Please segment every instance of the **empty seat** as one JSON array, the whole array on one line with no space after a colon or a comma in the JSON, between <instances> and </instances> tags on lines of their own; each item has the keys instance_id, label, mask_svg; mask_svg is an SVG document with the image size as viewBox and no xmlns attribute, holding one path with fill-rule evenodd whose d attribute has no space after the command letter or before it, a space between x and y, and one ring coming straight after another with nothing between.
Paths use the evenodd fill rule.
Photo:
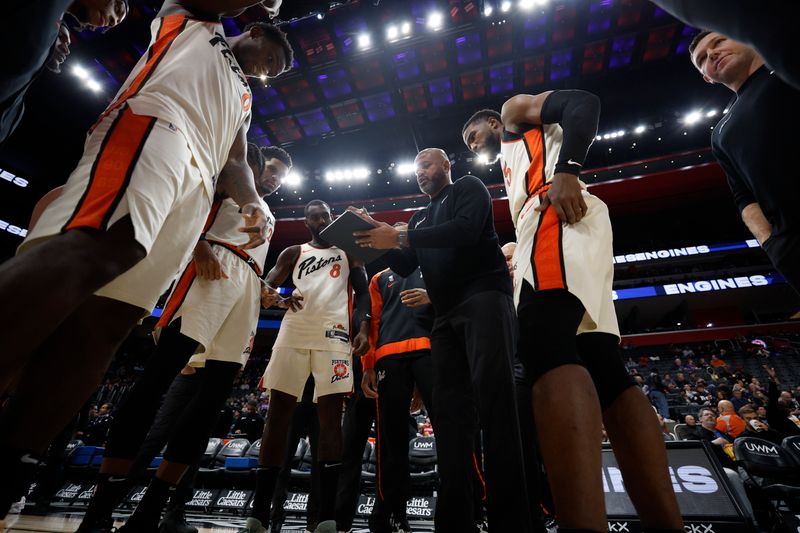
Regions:
<instances>
[{"instance_id":1,"label":"empty seat","mask_svg":"<svg viewBox=\"0 0 800 533\"><path fill-rule=\"evenodd\" d=\"M435 482L437 478L436 468L437 458L436 444L435 437L416 437L409 442L409 465L411 476L412 484L419 485L427 485Z\"/></svg>"},{"instance_id":2,"label":"empty seat","mask_svg":"<svg viewBox=\"0 0 800 533\"><path fill-rule=\"evenodd\" d=\"M779 446L766 440L750 437L738 437L734 443L734 450L735 456L743 472L740 472L747 483L763 494L767 499L785 501L793 510L797 509L800 502L800 487L797 480L800 479L800 466L796 465L791 457Z\"/></svg>"}]
</instances>

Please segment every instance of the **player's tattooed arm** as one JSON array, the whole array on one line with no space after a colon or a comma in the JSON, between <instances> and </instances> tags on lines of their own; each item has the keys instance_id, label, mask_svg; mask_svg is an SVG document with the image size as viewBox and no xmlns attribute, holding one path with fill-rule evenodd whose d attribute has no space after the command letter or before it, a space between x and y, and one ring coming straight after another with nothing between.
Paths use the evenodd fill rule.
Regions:
<instances>
[{"instance_id":1,"label":"player's tattooed arm","mask_svg":"<svg viewBox=\"0 0 800 533\"><path fill-rule=\"evenodd\" d=\"M290 310L294 312L302 309L302 295L291 295L285 298L281 298L278 293L278 289L283 282L290 276L300 254L302 248L298 245L294 245L283 250L276 261L276 265L271 269L262 283L262 304L265 308L274 305L278 307Z\"/></svg>"},{"instance_id":2,"label":"player's tattooed arm","mask_svg":"<svg viewBox=\"0 0 800 533\"><path fill-rule=\"evenodd\" d=\"M240 207L240 211L244 219L244 226L238 230L249 235L249 242L241 248L246 249L252 249L265 243L268 227L267 216L262 207L261 200L256 190L252 171L247 162L247 129L242 125L229 152L227 162L220 173L216 191L233 199Z\"/></svg>"}]
</instances>

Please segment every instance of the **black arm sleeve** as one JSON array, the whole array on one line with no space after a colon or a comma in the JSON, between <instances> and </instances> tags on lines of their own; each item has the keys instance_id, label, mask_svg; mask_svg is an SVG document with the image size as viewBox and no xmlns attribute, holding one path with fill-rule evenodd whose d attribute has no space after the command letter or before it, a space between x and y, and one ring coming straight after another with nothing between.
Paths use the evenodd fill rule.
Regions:
<instances>
[{"instance_id":1,"label":"black arm sleeve","mask_svg":"<svg viewBox=\"0 0 800 533\"><path fill-rule=\"evenodd\" d=\"M354 329L360 328L363 321L370 322L371 302L368 285L367 275L364 267L353 267L350 272L350 279L355 295L355 301L356 307L353 317Z\"/></svg>"},{"instance_id":2,"label":"black arm sleeve","mask_svg":"<svg viewBox=\"0 0 800 533\"><path fill-rule=\"evenodd\" d=\"M579 175L589 149L597 133L600 113L600 99L593 94L579 90L559 90L551 93L544 101L541 112L541 119L544 124L560 124L563 131L563 138L561 148L555 169L555 173L564 172Z\"/></svg>"},{"instance_id":3,"label":"black arm sleeve","mask_svg":"<svg viewBox=\"0 0 800 533\"><path fill-rule=\"evenodd\" d=\"M438 225L424 228L408 230L409 246L419 248L450 248L474 245L479 241L486 222L486 217L491 215L491 197L486 187L477 177L467 175L463 177L456 182L452 190L454 206L454 217L450 220Z\"/></svg>"}]
</instances>

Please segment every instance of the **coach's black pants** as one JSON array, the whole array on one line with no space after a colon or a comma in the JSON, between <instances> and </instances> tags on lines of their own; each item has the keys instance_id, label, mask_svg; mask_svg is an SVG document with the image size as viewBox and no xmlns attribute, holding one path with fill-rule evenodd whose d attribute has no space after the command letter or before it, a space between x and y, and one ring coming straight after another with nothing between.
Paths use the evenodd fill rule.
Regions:
<instances>
[{"instance_id":1,"label":"coach's black pants","mask_svg":"<svg viewBox=\"0 0 800 533\"><path fill-rule=\"evenodd\" d=\"M433 397L436 408L437 457L441 483L435 518L436 532L460 533L474 530L472 471L474 466L473 441L479 426L483 429L489 527L494 531L530 532L531 523L523 464L512 367L512 356L516 346L516 322L512 299L500 291L486 291L471 296L445 315L437 316L431 337L434 380Z\"/></svg>"},{"instance_id":2,"label":"coach's black pants","mask_svg":"<svg viewBox=\"0 0 800 533\"><path fill-rule=\"evenodd\" d=\"M376 361L375 368L378 379L377 422L379 454L376 496L376 503L373 509L375 515L384 514L388 516L391 512L397 520L405 515L407 502L411 494L411 488L409 466L409 436L408 425L410 404L416 383L436 432L436 425L432 394L433 381L432 376L432 358L429 350L386 356Z\"/></svg>"}]
</instances>

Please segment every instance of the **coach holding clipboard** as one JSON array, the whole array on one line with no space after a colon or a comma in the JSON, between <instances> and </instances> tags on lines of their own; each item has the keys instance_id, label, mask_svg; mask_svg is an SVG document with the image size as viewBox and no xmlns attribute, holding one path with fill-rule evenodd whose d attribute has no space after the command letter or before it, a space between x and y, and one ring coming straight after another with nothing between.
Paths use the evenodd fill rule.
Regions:
<instances>
[{"instance_id":1,"label":"coach holding clipboard","mask_svg":"<svg viewBox=\"0 0 800 533\"><path fill-rule=\"evenodd\" d=\"M527 498L512 374L512 356L516 346L515 315L513 307L511 281L494 226L490 194L482 182L474 176L464 176L453 184L448 157L441 149L429 148L420 152L415 159L417 181L422 192L430 197L429 205L412 216L406 229L373 220L364 210L351 209L373 224L376 229L355 232L356 244L367 248L391 250L382 257L393 271L406 277L420 266L436 316L431 338L434 373L433 395L437 410L436 435L441 486L437 503L435 522L437 532L475 532L476 514L472 504L471 472L474 464L472 443L479 428L477 414L483 431L489 525L492 531L532 532Z\"/></svg>"}]
</instances>

